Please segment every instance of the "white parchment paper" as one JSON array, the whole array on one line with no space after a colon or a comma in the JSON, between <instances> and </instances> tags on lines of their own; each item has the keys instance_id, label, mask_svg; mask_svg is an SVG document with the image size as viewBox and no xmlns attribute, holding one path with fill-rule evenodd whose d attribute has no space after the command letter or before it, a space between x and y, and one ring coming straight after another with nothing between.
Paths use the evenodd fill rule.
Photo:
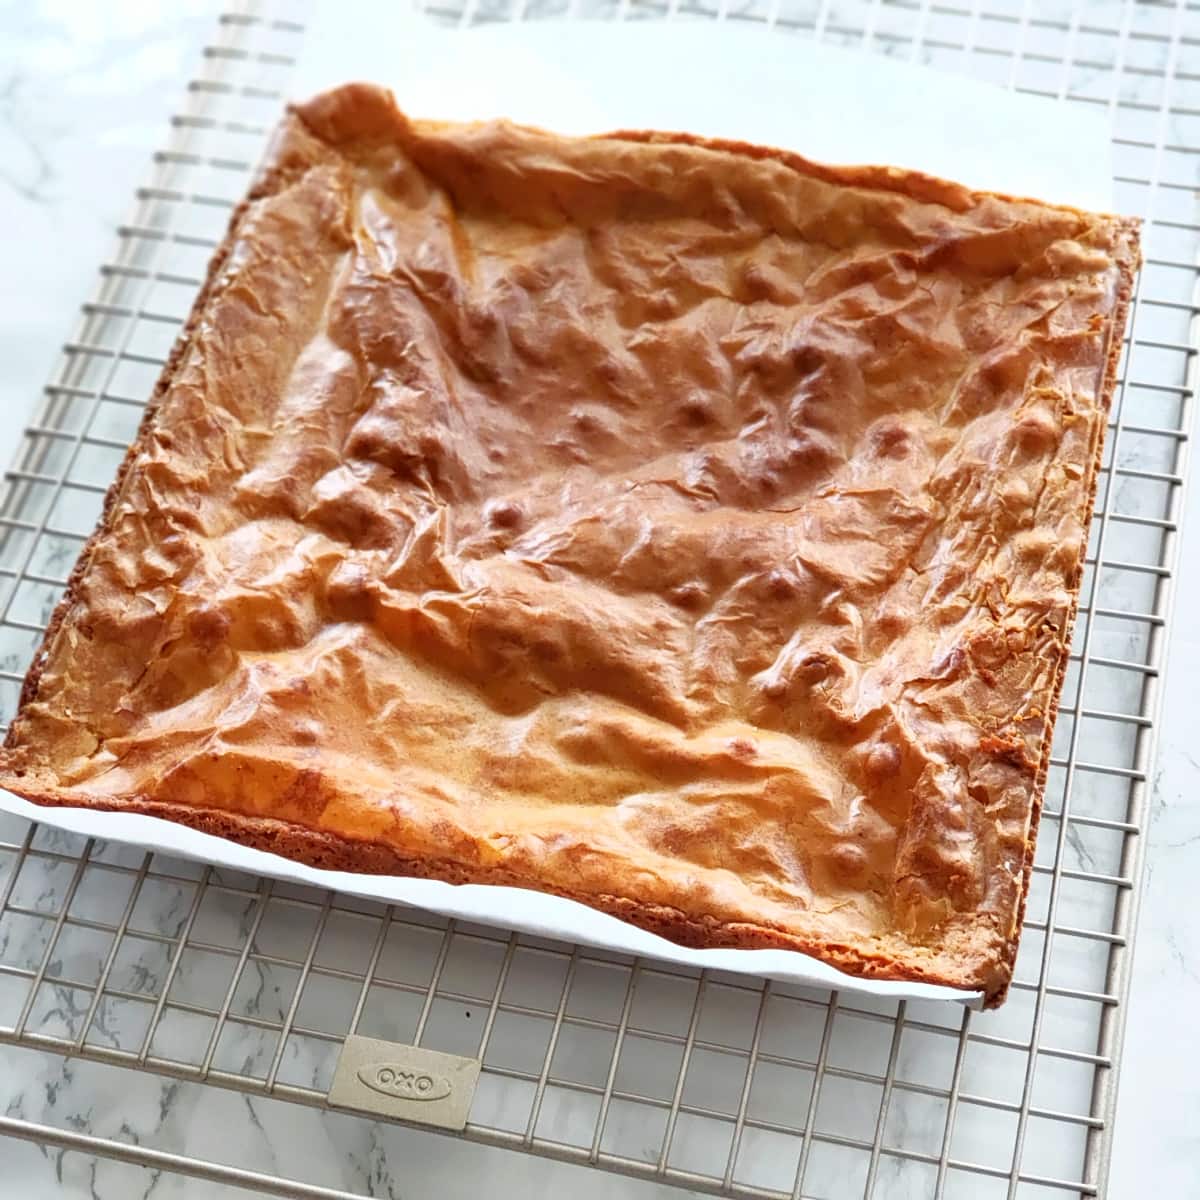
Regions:
<instances>
[{"instance_id":1,"label":"white parchment paper","mask_svg":"<svg viewBox=\"0 0 1200 1200\"><path fill-rule=\"evenodd\" d=\"M822 46L783 33L712 22L678 23L538 22L457 31L434 28L402 5L324 0L310 24L292 90L296 99L354 79L388 84L411 115L464 120L504 117L565 133L592 133L624 128L679 130L783 147L817 160L841 163L890 163L956 179L971 186L1102 210L1112 206L1108 130L1103 116L871 55ZM82 835L129 843L248 872L418 907L453 917L652 958L824 987L842 987L883 997L980 1002L979 993L928 985L857 980L801 953L761 950L689 950L572 901L524 890L318 870L155 818L68 808L42 808L0 791L0 809Z\"/></svg>"}]
</instances>

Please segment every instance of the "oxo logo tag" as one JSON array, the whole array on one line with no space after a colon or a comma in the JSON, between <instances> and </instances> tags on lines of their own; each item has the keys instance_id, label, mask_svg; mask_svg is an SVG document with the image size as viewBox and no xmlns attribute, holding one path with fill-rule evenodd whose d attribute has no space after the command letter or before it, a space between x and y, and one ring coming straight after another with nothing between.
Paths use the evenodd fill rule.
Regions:
<instances>
[{"instance_id":1,"label":"oxo logo tag","mask_svg":"<svg viewBox=\"0 0 1200 1200\"><path fill-rule=\"evenodd\" d=\"M405 1067L399 1064L368 1064L358 1069L357 1076L361 1083L372 1090L383 1095L411 1101L432 1101L442 1099L450 1095L452 1088L450 1081L443 1076Z\"/></svg>"},{"instance_id":2,"label":"oxo logo tag","mask_svg":"<svg viewBox=\"0 0 1200 1200\"><path fill-rule=\"evenodd\" d=\"M400 1118L411 1122L454 1131L464 1130L481 1070L479 1060L384 1040L350 1034L343 1043L328 1094L331 1106Z\"/></svg>"}]
</instances>

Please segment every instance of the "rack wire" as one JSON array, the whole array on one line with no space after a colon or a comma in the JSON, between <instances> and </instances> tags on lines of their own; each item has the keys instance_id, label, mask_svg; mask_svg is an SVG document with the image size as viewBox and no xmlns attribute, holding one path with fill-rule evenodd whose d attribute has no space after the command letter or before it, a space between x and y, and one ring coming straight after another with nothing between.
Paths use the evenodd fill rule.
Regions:
<instances>
[{"instance_id":1,"label":"rack wire","mask_svg":"<svg viewBox=\"0 0 1200 1200\"><path fill-rule=\"evenodd\" d=\"M668 0L468 0L427 12L451 25L566 16L745 21L961 72L1107 112L1112 124L1118 208L1145 217L1145 256L1112 416L1015 985L1005 1008L985 1015L930 1002L883 1002L612 955L235 874L0 817L0 1046L7 1043L320 1108L342 1040L353 1032L480 1057L484 1066L465 1138L727 1196L828 1198L893 1195L979 1197L1104 1196L1144 842L1147 788L1197 368L1200 141L1200 72L1200 8L1188 3L860 0ZM304 26L279 5L261 3L226 13L129 219L27 428L0 505L0 707L11 716L25 669L226 223L276 117ZM0 1117L0 1134L283 1196L346 1197L351 1193L11 1116Z\"/></svg>"}]
</instances>

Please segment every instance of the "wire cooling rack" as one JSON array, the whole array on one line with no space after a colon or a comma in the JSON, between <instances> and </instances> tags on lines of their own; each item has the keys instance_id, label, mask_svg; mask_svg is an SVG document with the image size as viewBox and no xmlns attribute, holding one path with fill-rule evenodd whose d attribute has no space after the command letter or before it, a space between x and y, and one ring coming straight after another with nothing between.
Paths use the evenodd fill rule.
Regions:
<instances>
[{"instance_id":1,"label":"wire cooling rack","mask_svg":"<svg viewBox=\"0 0 1200 1200\"><path fill-rule=\"evenodd\" d=\"M1015 984L1006 1007L984 1015L933 1003L889 1003L676 968L466 925L81 839L7 818L0 820L0 1041L311 1106L323 1106L336 1054L350 1031L480 1057L484 1068L464 1137L722 1195L823 1198L1104 1196L1136 912L1158 683L1196 370L1200 73L1200 7L1181 3L975 3L749 1L709 5L607 0L568 7L559 0L467 0L466 7L428 8L435 20L461 24L567 15L753 21L796 35L907 58L1102 110L1112 119L1118 208L1146 217L1146 256L1113 412ZM304 27L283 9L260 4L225 14L152 173L26 431L0 506L0 704L10 716L28 662L226 223L277 113ZM283 1196L346 1197L349 1193L7 1115L0 1133Z\"/></svg>"}]
</instances>

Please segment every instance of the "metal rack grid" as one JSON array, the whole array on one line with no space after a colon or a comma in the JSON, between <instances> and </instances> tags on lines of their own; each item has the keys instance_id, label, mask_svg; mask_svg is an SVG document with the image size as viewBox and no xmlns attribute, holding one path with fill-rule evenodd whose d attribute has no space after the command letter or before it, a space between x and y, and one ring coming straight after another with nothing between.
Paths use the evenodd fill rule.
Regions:
<instances>
[{"instance_id":1,"label":"metal rack grid","mask_svg":"<svg viewBox=\"0 0 1200 1200\"><path fill-rule=\"evenodd\" d=\"M829 1197L906 1194L948 1197L1104 1196L1145 829L1147 783L1196 371L1200 219L1200 72L1200 8L1190 4L975 2L748 0L657 4L636 0L465 0L465 7L429 7L434 19L460 24L566 15L743 20L955 70L1106 111L1112 121L1118 207L1146 217L1146 256L1114 406L1014 993L1000 1012L979 1015L947 1004L883 1002L638 961L235 874L0 818L0 1041L321 1107L338 1049L349 1031L481 1057L484 1068L465 1137L726 1196ZM0 506L0 705L11 714L26 666L224 227L276 115L304 27L281 8L261 3L226 14L129 221L27 430ZM2 1116L0 1133L281 1195L343 1197L350 1193Z\"/></svg>"}]
</instances>

